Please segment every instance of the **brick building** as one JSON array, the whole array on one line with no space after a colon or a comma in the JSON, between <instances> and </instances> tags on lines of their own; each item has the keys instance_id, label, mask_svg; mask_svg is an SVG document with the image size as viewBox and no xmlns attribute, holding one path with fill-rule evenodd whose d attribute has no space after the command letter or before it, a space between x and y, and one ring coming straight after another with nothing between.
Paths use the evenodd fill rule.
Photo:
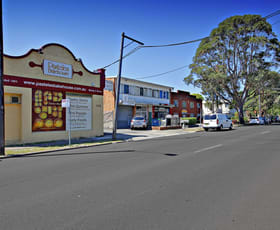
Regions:
<instances>
[{"instance_id":1,"label":"brick building","mask_svg":"<svg viewBox=\"0 0 280 230\"><path fill-rule=\"evenodd\" d=\"M190 93L185 91L178 90L177 92L171 92L171 103L173 106L171 109L171 114L173 115L177 115L180 117L197 117L199 120L202 106L202 100L198 99L194 96L190 95Z\"/></svg>"}]
</instances>

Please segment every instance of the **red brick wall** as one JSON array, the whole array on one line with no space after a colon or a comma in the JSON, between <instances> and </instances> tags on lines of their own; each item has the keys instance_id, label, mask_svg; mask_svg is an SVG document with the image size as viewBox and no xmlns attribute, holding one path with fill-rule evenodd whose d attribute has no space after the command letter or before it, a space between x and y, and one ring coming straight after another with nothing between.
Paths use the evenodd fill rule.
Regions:
<instances>
[{"instance_id":1,"label":"red brick wall","mask_svg":"<svg viewBox=\"0 0 280 230\"><path fill-rule=\"evenodd\" d=\"M193 113L196 118L199 114L200 116L200 109L202 106L202 101L198 99L197 100L195 96L191 96L189 92L181 91L179 91L175 92L171 92L171 104L175 105L174 104L174 101L177 100L178 102L178 107L172 107L171 112L172 115L177 114L180 116L178 117L182 117L182 110L187 110L187 116L189 117L191 113L192 115ZM184 100L186 103L186 108L184 108L183 109L182 104ZM191 109L190 105L192 101L194 103L194 107L192 108ZM200 108L197 107L197 103L199 103L200 104Z\"/></svg>"}]
</instances>

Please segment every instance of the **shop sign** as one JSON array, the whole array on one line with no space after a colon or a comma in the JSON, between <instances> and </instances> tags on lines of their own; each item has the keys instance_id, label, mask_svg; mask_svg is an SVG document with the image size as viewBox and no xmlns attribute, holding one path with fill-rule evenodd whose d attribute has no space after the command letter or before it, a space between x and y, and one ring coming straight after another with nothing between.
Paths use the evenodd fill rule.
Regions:
<instances>
[{"instance_id":1,"label":"shop sign","mask_svg":"<svg viewBox=\"0 0 280 230\"><path fill-rule=\"evenodd\" d=\"M65 93L61 91L55 91L36 89L32 89L32 132L39 131L54 131L65 130L65 109L62 108L61 103L62 99L65 98Z\"/></svg>"},{"instance_id":2,"label":"shop sign","mask_svg":"<svg viewBox=\"0 0 280 230\"><path fill-rule=\"evenodd\" d=\"M92 128L92 99L91 97L73 96L66 96L67 99L70 100L71 123L71 130L91 130ZM69 110L67 110L66 115L67 120L66 123L66 129L69 130L70 124L70 117Z\"/></svg>"},{"instance_id":3,"label":"shop sign","mask_svg":"<svg viewBox=\"0 0 280 230\"><path fill-rule=\"evenodd\" d=\"M71 92L79 93L92 94L103 95L103 91L102 89L90 86L77 85L73 84L57 82L52 81L42 80L30 78L13 76L8 75L4 75L4 85L14 86L18 87L22 87L33 88L38 89L38 88L46 90L55 90Z\"/></svg>"},{"instance_id":4,"label":"shop sign","mask_svg":"<svg viewBox=\"0 0 280 230\"><path fill-rule=\"evenodd\" d=\"M45 75L48 75L61 77L68 78L72 78L72 66L68 64L61 63L48 60L44 60L43 63L43 71Z\"/></svg>"}]
</instances>

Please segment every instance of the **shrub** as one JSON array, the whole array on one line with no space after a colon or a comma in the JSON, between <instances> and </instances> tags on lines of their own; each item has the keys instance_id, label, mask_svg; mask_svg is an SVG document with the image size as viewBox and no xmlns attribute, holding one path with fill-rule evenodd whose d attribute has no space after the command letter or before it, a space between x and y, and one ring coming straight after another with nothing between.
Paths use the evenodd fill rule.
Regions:
<instances>
[{"instance_id":1,"label":"shrub","mask_svg":"<svg viewBox=\"0 0 280 230\"><path fill-rule=\"evenodd\" d=\"M195 125L197 121L197 118L195 117L184 117L180 119L184 120L188 120L190 122L187 124L191 125Z\"/></svg>"}]
</instances>

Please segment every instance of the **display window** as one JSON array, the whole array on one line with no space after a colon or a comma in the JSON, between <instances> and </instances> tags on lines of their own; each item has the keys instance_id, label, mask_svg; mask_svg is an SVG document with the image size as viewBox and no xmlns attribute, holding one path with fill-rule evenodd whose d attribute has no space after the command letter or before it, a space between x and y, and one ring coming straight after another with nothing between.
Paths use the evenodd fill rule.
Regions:
<instances>
[{"instance_id":1,"label":"display window","mask_svg":"<svg viewBox=\"0 0 280 230\"><path fill-rule=\"evenodd\" d=\"M64 97L65 99L65 92L61 91L46 90L40 89L32 89L32 132L41 131L56 131L65 130L66 126L65 121L65 109L61 107L61 102Z\"/></svg>"}]
</instances>

